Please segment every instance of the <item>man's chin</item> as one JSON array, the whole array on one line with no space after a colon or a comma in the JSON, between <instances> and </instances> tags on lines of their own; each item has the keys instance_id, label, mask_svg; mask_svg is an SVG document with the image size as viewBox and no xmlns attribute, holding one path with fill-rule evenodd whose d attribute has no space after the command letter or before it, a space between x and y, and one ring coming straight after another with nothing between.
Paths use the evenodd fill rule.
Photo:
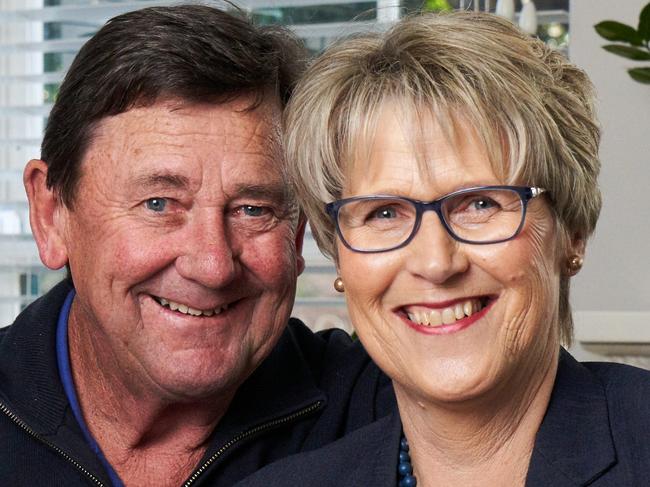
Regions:
<instances>
[{"instance_id":1,"label":"man's chin","mask_svg":"<svg viewBox=\"0 0 650 487\"><path fill-rule=\"evenodd\" d=\"M201 353L191 361L171 363L165 368L161 368L159 363L156 371L151 371L150 376L157 388L169 402L192 402L206 400L212 398L223 398L234 393L241 384L253 371L258 364L254 364L247 360L238 360L234 362L220 361L216 364L214 357L219 354L214 353L199 365Z\"/></svg>"}]
</instances>

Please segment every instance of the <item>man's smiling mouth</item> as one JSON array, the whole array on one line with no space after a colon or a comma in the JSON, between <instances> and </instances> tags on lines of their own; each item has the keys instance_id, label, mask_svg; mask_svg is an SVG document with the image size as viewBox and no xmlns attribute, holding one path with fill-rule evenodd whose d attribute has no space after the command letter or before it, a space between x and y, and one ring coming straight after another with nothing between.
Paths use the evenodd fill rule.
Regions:
<instances>
[{"instance_id":1,"label":"man's smiling mouth","mask_svg":"<svg viewBox=\"0 0 650 487\"><path fill-rule=\"evenodd\" d=\"M218 315L225 311L229 308L229 304L225 304L215 308L204 310L193 308L185 304L176 302L163 298L152 296L157 303L166 308L186 315L197 316L195 317L204 316L209 317L214 315Z\"/></svg>"}]
</instances>

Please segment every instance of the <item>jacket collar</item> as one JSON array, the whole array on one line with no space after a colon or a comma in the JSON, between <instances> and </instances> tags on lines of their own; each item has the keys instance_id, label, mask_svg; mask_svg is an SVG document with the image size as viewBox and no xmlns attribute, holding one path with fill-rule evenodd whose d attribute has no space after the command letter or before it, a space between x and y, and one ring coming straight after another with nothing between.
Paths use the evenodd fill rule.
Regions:
<instances>
[{"instance_id":1,"label":"jacket collar","mask_svg":"<svg viewBox=\"0 0 650 487\"><path fill-rule=\"evenodd\" d=\"M33 303L19 315L12 326L0 332L0 400L37 435L61 449L81 463L90 471L99 473L99 477L109 486L100 462L90 450L72 413L60 381L55 348L57 319L65 299L72 288L71 282L66 280L53 288L50 292ZM269 356L240 388L212 438L212 447L208 449L207 455L242 431L290 414L315 404L322 408L326 402L326 396L318 387L298 344L297 329L305 327L299 321L291 319L299 326L287 328Z\"/></svg>"},{"instance_id":2,"label":"jacket collar","mask_svg":"<svg viewBox=\"0 0 650 487\"><path fill-rule=\"evenodd\" d=\"M72 283L66 279L54 287L47 295L40 298L26 308L0 337L0 399L18 418L25 426L42 440L62 450L108 486L110 483L99 460L92 452L88 446L70 408L60 380L56 354L56 335L57 321L66 296L72 289Z\"/></svg>"},{"instance_id":3,"label":"jacket collar","mask_svg":"<svg viewBox=\"0 0 650 487\"><path fill-rule=\"evenodd\" d=\"M526 487L539 487L551 485L558 487L580 486L587 485L616 463L616 454L611 433L606 396L603 386L596 376L562 349L556 378L550 402L542 424L537 434L526 483Z\"/></svg>"},{"instance_id":4,"label":"jacket collar","mask_svg":"<svg viewBox=\"0 0 650 487\"><path fill-rule=\"evenodd\" d=\"M292 318L290 323L271 353L238 390L226 413L219 423L211 442L211 446L206 453L206 457L234 437L252 429L276 421L313 406L314 410L320 410L326 405L327 399L325 394L317 385L309 367L301 352L296 335L297 328L304 328L300 321Z\"/></svg>"},{"instance_id":5,"label":"jacket collar","mask_svg":"<svg viewBox=\"0 0 650 487\"><path fill-rule=\"evenodd\" d=\"M68 404L59 378L56 354L56 327L59 314L66 296L72 288L70 282L66 280L54 287L47 296L40 298L25 309L16 319L12 326L8 328L0 341L0 398L37 433L43 435L52 434L61 424Z\"/></svg>"}]
</instances>

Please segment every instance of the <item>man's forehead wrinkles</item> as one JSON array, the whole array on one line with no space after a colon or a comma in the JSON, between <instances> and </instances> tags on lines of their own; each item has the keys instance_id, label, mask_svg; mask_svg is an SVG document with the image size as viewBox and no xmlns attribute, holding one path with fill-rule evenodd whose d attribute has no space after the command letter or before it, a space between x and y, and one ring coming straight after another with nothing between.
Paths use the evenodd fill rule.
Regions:
<instances>
[{"instance_id":1,"label":"man's forehead wrinkles","mask_svg":"<svg viewBox=\"0 0 650 487\"><path fill-rule=\"evenodd\" d=\"M252 144L258 146L267 147L273 144L277 144L280 140L279 125L279 118L274 115L275 111L270 108L264 109L260 107L254 111L240 114L240 118L236 118L232 127L234 136L246 139L245 148Z\"/></svg>"},{"instance_id":2,"label":"man's forehead wrinkles","mask_svg":"<svg viewBox=\"0 0 650 487\"><path fill-rule=\"evenodd\" d=\"M233 139L217 149L227 159L233 156L250 156L256 159L260 158L269 163L276 164L276 161L280 158L279 143L271 138L262 139L248 136L250 137L240 137L239 143Z\"/></svg>"}]
</instances>

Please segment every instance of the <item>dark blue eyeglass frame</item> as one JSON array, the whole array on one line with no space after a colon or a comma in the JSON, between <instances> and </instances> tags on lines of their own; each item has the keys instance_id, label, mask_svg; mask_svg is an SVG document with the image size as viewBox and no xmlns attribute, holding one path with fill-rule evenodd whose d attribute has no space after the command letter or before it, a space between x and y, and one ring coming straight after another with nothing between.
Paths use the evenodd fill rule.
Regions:
<instances>
[{"instance_id":1,"label":"dark blue eyeglass frame","mask_svg":"<svg viewBox=\"0 0 650 487\"><path fill-rule=\"evenodd\" d=\"M392 195L374 195L353 197L334 201L325 205L325 210L335 224L337 234L345 246L352 251L360 253L380 253L394 250L404 247L410 243L417 233L420 227L423 213L427 211L434 211L447 232L454 240L464 243L475 245L483 245L501 243L514 239L520 232L524 225L528 202L546 191L545 189L538 187L524 186L493 185L467 188L450 193L438 199L428 202ZM456 235L447 222L442 212L442 206L444 201L450 198L480 190L509 190L518 194L522 204L521 222L511 237L489 241L474 241L465 239ZM353 248L343 236L338 221L339 210L348 203L361 200L385 199L386 198L408 202L416 208L415 222L412 231L405 241L396 246L380 249L366 250Z\"/></svg>"}]
</instances>

